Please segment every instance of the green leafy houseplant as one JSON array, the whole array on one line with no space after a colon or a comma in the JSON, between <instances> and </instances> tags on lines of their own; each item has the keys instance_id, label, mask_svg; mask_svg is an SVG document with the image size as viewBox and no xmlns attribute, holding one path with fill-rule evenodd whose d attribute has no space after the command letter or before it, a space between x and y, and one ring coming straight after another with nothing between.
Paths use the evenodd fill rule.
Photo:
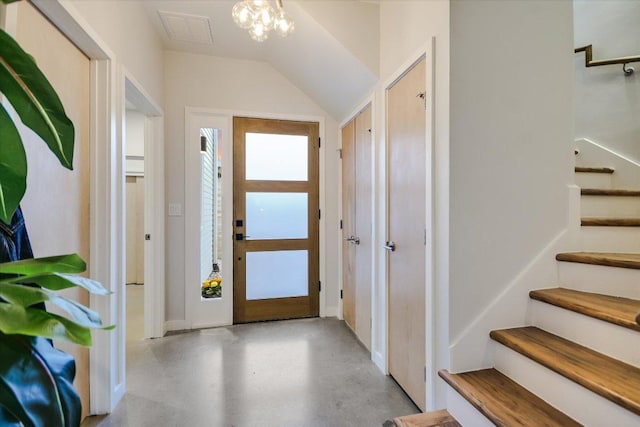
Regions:
<instances>
[{"instance_id":1,"label":"green leafy houseplant","mask_svg":"<svg viewBox=\"0 0 640 427\"><path fill-rule=\"evenodd\" d=\"M105 295L109 293L101 284L93 280L75 275L86 270L86 264L78 255L72 254L45 258L26 259L0 263L0 426L79 426L81 412L80 399L72 384L75 373L75 362L71 356L53 347L50 339L60 339L84 346L91 346L91 328L112 329L103 326L99 315L85 306L60 295L59 291L79 286L94 294ZM41 137L63 166L72 169L74 145L74 128L53 88L32 58L5 32L0 29L0 94L4 95L24 124ZM11 224L26 190L27 160L22 140L13 119L4 106L0 103L0 221L7 225ZM43 310L44 302L57 306L67 313L66 317ZM1 0L6 4L14 0Z\"/></svg>"}]
</instances>

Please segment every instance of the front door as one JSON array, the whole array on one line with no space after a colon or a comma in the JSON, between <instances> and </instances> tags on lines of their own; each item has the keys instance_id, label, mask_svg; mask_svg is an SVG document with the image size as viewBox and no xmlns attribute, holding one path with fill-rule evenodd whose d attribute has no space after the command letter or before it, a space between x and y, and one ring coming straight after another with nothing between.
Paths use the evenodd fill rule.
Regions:
<instances>
[{"instance_id":1,"label":"front door","mask_svg":"<svg viewBox=\"0 0 640 427\"><path fill-rule=\"evenodd\" d=\"M319 316L319 123L235 117L234 122L234 311L234 323Z\"/></svg>"},{"instance_id":2,"label":"front door","mask_svg":"<svg viewBox=\"0 0 640 427\"><path fill-rule=\"evenodd\" d=\"M425 272L426 250L426 163L425 59L417 63L387 91L388 131L388 150L389 154L388 169L388 241L385 246L388 252L389 304L389 372L418 406L425 411Z\"/></svg>"}]
</instances>

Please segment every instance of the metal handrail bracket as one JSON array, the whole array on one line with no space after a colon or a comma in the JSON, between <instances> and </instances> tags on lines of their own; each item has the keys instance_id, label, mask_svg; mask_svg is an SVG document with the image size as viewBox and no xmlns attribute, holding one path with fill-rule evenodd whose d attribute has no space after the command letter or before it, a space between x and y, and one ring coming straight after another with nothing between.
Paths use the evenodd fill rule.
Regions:
<instances>
[{"instance_id":1,"label":"metal handrail bracket","mask_svg":"<svg viewBox=\"0 0 640 427\"><path fill-rule=\"evenodd\" d=\"M633 68L627 68L626 65L633 62L640 62L640 56L632 56L616 58L604 60L593 61L593 50L592 45L585 46L574 49L574 53L585 52L585 66L588 67L621 64L623 65L623 71L627 77L628 76L634 73Z\"/></svg>"}]
</instances>

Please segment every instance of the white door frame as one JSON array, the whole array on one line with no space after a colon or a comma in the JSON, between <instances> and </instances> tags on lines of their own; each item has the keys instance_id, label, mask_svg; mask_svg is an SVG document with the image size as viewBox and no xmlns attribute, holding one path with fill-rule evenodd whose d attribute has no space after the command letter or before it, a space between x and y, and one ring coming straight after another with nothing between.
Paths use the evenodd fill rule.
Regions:
<instances>
[{"instance_id":1,"label":"white door frame","mask_svg":"<svg viewBox=\"0 0 640 427\"><path fill-rule=\"evenodd\" d=\"M185 322L170 325L172 329L189 329L232 324L232 313L233 298L229 302L231 306L224 323L220 322L215 319L203 320L197 317L198 310L194 306L198 300L191 301L198 296L189 291L188 284L200 281L195 278L194 271L200 271L196 262L199 258L199 222L200 193L190 188L186 188L191 182L199 182L200 177L199 168L188 167L193 164L188 162L193 153L186 148L185 142L185 207L184 211L185 219ZM192 123L197 116L223 118L227 120L228 134L232 136L232 121L234 116L268 119L315 122L319 122L319 136L325 142L325 118L321 116L313 116L289 114L251 112L244 111L215 109L196 107L185 107L185 141L189 141ZM223 160L223 173L227 178L223 180L223 220L223 235L227 236L223 242L223 254L226 260L222 268L228 270L232 256L232 222L226 218L232 219L233 199L228 196L233 194L233 163L232 152L230 148ZM319 226L319 247L320 282L326 283L327 272L326 267L326 215L322 215ZM319 180L319 204L321 211L326 212L325 187L326 172L324 171L325 159L324 143L319 150L319 165L320 171ZM319 310L320 317L327 316L326 297L326 285L320 293ZM228 278L229 271L223 271L224 280L227 284L227 289L232 282ZM233 296L231 291L229 295Z\"/></svg>"},{"instance_id":2,"label":"white door frame","mask_svg":"<svg viewBox=\"0 0 640 427\"><path fill-rule=\"evenodd\" d=\"M378 200L379 221L377 224L379 237L388 238L389 218L389 179L387 158L388 148L388 125L387 90L410 70L421 58L426 58L427 63L425 75L426 89L426 119L425 140L427 145L425 166L426 178L425 210L426 214L425 223L427 225L425 259L425 320L426 404L427 410L434 410L437 401L436 390L437 374L435 376L437 345L446 345L448 343L435 335L435 326L437 321L436 312L434 258L437 252L434 246L435 226L434 220L435 198L434 186L435 178L434 170L435 160L434 151L435 136L434 132L435 100L434 94L435 86L435 58L434 54L435 38L432 38L429 42L415 53L380 86L383 113L379 124L381 138L376 157L378 161L376 172L380 174L380 181L384 186L384 197ZM372 346L373 359L383 372L388 373L389 360L388 340L389 286L388 266L389 256L382 246L384 242L380 240L377 250L378 270L376 280L376 291L372 311L378 320L373 323L372 339L376 337L380 340L375 347Z\"/></svg>"},{"instance_id":3,"label":"white door frame","mask_svg":"<svg viewBox=\"0 0 640 427\"><path fill-rule=\"evenodd\" d=\"M157 212L164 212L164 165L163 112L131 74L123 67L124 100L131 102L140 112L146 116L144 123L144 162L145 166L144 205L144 234L149 236L151 240L144 240L144 338L156 338L164 336L165 298L165 291L164 268L156 268L164 265L164 215L157 215ZM125 121L126 112L123 107L121 121ZM126 254L123 250L123 265L126 265ZM122 186L124 195L125 178L123 175ZM122 292L126 300L126 293L123 288Z\"/></svg>"}]
</instances>

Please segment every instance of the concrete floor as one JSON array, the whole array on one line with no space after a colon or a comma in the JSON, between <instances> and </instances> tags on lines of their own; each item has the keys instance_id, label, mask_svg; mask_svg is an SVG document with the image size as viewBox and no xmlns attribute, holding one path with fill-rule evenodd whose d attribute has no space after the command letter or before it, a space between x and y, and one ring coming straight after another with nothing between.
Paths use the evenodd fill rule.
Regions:
<instances>
[{"instance_id":1,"label":"concrete floor","mask_svg":"<svg viewBox=\"0 0 640 427\"><path fill-rule=\"evenodd\" d=\"M420 412L392 379L381 374L369 359L369 354L341 320L331 319L310 319L240 325L187 332L158 339L127 343L127 393L113 413L106 417L90 417L82 426L133 426L274 427L380 427L384 421L394 417Z\"/></svg>"}]
</instances>

